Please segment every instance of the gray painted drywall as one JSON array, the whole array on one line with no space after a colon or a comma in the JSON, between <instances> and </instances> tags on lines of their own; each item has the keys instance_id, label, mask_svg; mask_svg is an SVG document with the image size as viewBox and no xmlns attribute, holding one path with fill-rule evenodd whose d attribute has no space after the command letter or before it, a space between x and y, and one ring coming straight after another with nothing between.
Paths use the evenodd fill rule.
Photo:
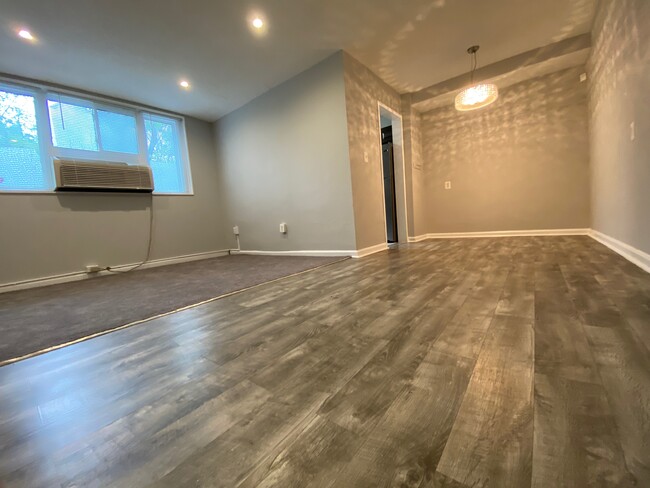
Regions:
<instances>
[{"instance_id":1,"label":"gray painted drywall","mask_svg":"<svg viewBox=\"0 0 650 488\"><path fill-rule=\"evenodd\" d=\"M478 111L462 113L455 110L453 105L422 114L422 147L426 198L425 209L415 215L426 220L423 227L416 223L416 229L426 228L430 233L576 228L588 228L590 223L589 160L586 83L579 83L579 75L585 68L573 68L512 85L504 90L495 104ZM451 181L452 189L444 190L444 181Z\"/></svg>"},{"instance_id":2,"label":"gray painted drywall","mask_svg":"<svg viewBox=\"0 0 650 488\"><path fill-rule=\"evenodd\" d=\"M650 254L650 2L646 0L600 0L593 30L592 51L588 65L590 78L589 94L592 203L592 228ZM636 136L632 142L630 125L634 121Z\"/></svg>"},{"instance_id":3,"label":"gray painted drywall","mask_svg":"<svg viewBox=\"0 0 650 488\"><path fill-rule=\"evenodd\" d=\"M147 249L150 195L128 194L0 194L0 284L81 271L89 264L113 266L138 262L144 258ZM217 169L215 164L211 124L187 117L186 128L194 191L194 196L153 196L155 220L152 259L165 258L229 248L223 233L223 209L217 187Z\"/></svg>"},{"instance_id":4,"label":"gray painted drywall","mask_svg":"<svg viewBox=\"0 0 650 488\"><path fill-rule=\"evenodd\" d=\"M227 202L228 221L225 230L233 246L232 226L239 225L241 246L245 250L285 251L308 250L356 250L347 134L342 53L339 52L219 120L215 125L215 137L222 184L221 192ZM280 222L287 222L289 232L285 235L279 233Z\"/></svg>"},{"instance_id":5,"label":"gray painted drywall","mask_svg":"<svg viewBox=\"0 0 650 488\"><path fill-rule=\"evenodd\" d=\"M367 68L347 53L343 53L345 81L345 92L349 146L349 153L356 236L356 248L361 249L384 243L386 239L384 212L384 200L382 184L381 143L378 101L400 114L401 104L400 96L391 88Z\"/></svg>"}]
</instances>

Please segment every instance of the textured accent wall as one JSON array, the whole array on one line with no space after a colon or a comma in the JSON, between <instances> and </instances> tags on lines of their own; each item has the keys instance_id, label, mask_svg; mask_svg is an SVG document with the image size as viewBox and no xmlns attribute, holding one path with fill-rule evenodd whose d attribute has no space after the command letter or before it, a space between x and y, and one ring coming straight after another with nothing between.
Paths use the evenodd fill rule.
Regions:
<instances>
[{"instance_id":1,"label":"textured accent wall","mask_svg":"<svg viewBox=\"0 0 650 488\"><path fill-rule=\"evenodd\" d=\"M600 0L592 34L592 51L588 65L590 77L590 134L592 177L592 228L650 254L650 0ZM630 125L634 121L636 136L632 142Z\"/></svg>"},{"instance_id":2,"label":"textured accent wall","mask_svg":"<svg viewBox=\"0 0 650 488\"><path fill-rule=\"evenodd\" d=\"M493 231L572 228L588 228L590 222L589 159L586 84L578 81L583 68L573 68L522 82L504 89L496 103L479 111L460 113L452 105L422 114L422 141L424 190L426 194L423 211L415 214L425 222L415 224L419 234L424 229L429 233ZM444 190L444 181L451 181L451 190Z\"/></svg>"},{"instance_id":3,"label":"textured accent wall","mask_svg":"<svg viewBox=\"0 0 650 488\"><path fill-rule=\"evenodd\" d=\"M357 249L361 249L386 242L384 211L384 197L382 189L381 141L379 123L378 102L381 102L396 112L401 114L401 100L397 93L367 68L347 53L343 53L346 107L349 145L349 152Z\"/></svg>"}]
</instances>

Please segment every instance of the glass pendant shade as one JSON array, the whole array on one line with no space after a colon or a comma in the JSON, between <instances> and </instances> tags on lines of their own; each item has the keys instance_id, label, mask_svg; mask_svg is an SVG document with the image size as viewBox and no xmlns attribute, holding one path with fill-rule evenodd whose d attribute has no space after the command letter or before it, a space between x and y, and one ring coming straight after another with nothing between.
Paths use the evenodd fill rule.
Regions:
<instances>
[{"instance_id":1,"label":"glass pendant shade","mask_svg":"<svg viewBox=\"0 0 650 488\"><path fill-rule=\"evenodd\" d=\"M455 98L455 108L459 111L469 111L481 108L491 104L497 100L498 96L498 90L497 85L481 83L469 87L461 91Z\"/></svg>"}]
</instances>

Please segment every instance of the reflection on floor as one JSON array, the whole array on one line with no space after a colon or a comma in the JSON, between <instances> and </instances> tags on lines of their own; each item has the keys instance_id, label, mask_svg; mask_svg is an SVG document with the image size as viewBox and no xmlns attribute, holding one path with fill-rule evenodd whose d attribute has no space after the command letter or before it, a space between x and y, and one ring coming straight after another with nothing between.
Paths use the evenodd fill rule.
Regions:
<instances>
[{"instance_id":1,"label":"reflection on floor","mask_svg":"<svg viewBox=\"0 0 650 488\"><path fill-rule=\"evenodd\" d=\"M98 486L142 487L328 486L343 487L407 486L506 487L650 486L650 276L587 237L523 237L429 241L400 247L359 260L349 260L21 362L0 368L0 477L9 487Z\"/></svg>"}]
</instances>

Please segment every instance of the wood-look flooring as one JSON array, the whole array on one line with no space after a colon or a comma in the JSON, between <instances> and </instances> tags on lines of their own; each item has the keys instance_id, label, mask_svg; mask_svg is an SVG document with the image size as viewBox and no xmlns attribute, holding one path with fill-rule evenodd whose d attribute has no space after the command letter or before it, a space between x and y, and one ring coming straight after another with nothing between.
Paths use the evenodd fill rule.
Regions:
<instances>
[{"instance_id":1,"label":"wood-look flooring","mask_svg":"<svg viewBox=\"0 0 650 488\"><path fill-rule=\"evenodd\" d=\"M11 365L0 368L0 486L13 487L487 487L650 487L650 276L588 237L524 237L516 238L439 240L413 244L358 260L350 260L267 285Z\"/></svg>"}]
</instances>

